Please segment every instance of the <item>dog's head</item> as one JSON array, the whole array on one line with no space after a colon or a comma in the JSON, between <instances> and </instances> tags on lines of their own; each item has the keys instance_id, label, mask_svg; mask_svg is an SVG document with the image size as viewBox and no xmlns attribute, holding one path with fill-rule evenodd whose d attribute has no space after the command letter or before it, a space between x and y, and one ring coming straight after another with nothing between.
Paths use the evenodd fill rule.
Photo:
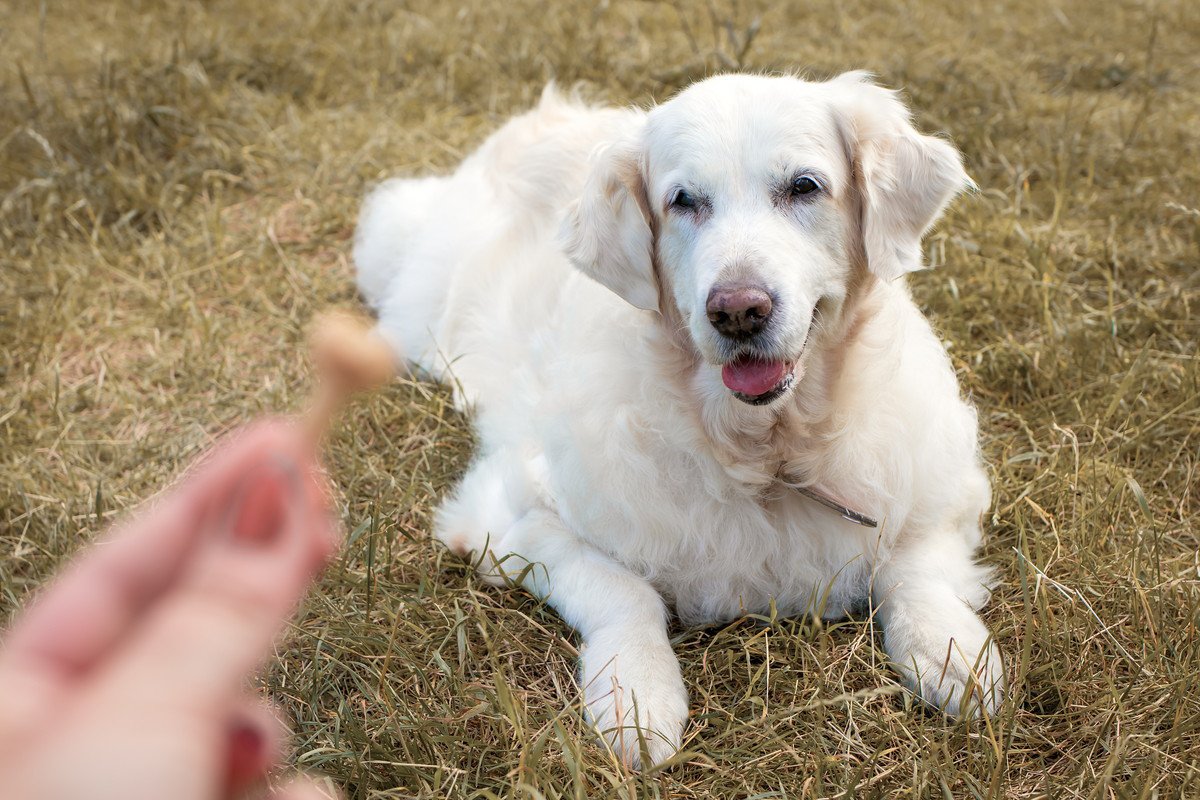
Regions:
<instances>
[{"instance_id":1,"label":"dog's head","mask_svg":"<svg viewBox=\"0 0 1200 800\"><path fill-rule=\"evenodd\" d=\"M952 196L969 184L958 152L944 140L918 134L897 95L870 83L862 73L850 73L820 84L787 77L725 75L699 82L650 112L641 128L598 154L581 198L570 210L564 228L565 250L577 267L637 307L657 311L684 327L701 359L719 369L725 386L740 399L753 404L768 404L788 392L819 316L839 317L857 269L887 281L921 267L920 238Z\"/></svg>"}]
</instances>

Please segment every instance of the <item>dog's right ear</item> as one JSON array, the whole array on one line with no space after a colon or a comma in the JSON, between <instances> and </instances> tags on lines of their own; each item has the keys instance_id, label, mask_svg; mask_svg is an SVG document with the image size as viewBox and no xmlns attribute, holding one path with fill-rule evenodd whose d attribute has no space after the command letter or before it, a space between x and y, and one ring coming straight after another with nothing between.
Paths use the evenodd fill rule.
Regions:
<instances>
[{"instance_id":1,"label":"dog's right ear","mask_svg":"<svg viewBox=\"0 0 1200 800\"><path fill-rule=\"evenodd\" d=\"M654 222L647 199L643 150L637 138L631 137L608 145L596 154L580 198L569 207L560 232L560 242L567 256L578 269L638 308L657 312L659 305L657 283L652 266Z\"/></svg>"}]
</instances>

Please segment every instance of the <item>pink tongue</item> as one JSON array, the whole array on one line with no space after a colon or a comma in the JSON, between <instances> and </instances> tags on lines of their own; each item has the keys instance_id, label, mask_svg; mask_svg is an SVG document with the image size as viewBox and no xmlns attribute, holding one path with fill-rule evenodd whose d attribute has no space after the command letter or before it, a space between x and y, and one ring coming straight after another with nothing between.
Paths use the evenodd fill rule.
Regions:
<instances>
[{"instance_id":1,"label":"pink tongue","mask_svg":"<svg viewBox=\"0 0 1200 800\"><path fill-rule=\"evenodd\" d=\"M772 362L755 360L745 356L725 365L722 371L723 383L731 390L752 397L764 394L775 388L786 377L787 365L783 362Z\"/></svg>"}]
</instances>

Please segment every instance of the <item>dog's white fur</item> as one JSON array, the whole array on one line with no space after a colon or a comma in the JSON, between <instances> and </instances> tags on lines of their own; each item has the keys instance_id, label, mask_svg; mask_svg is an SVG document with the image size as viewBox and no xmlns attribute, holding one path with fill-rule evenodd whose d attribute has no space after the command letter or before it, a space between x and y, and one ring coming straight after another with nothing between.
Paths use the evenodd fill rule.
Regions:
<instances>
[{"instance_id":1,"label":"dog's white fur","mask_svg":"<svg viewBox=\"0 0 1200 800\"><path fill-rule=\"evenodd\" d=\"M944 348L910 297L902 275L921 266L920 238L948 200L969 183L956 150L943 140L918 134L895 94L854 72L820 84L788 77L722 76L703 81L649 112L590 107L547 90L537 108L508 122L448 177L388 181L368 198L354 247L360 288L379 315L378 329L414 364L455 386L460 403L474 410L480 454L438 516L435 534L453 550L481 560L490 579L513 577L552 605L584 638L581 679L592 720L628 763L659 762L679 749L687 713L686 691L667 634L669 603L685 624L717 624L747 612L844 616L853 606L869 607L884 630L884 647L905 683L929 703L960 714L994 709L1004 691L1001 659L976 611L988 598L988 572L973 561L990 492L978 451L976 414L962 399ZM732 355L705 315L705 297L714 283L734 277L768 285L778 299L768 350L780 360L798 358L797 383L781 398L763 407L745 404L722 385L720 364ZM818 487L881 522L876 530L855 525L780 481ZM777 185L799 171L819 178L822 192L810 203L780 199ZM686 213L670 204L679 186L707 198L705 210Z\"/></svg>"}]
</instances>

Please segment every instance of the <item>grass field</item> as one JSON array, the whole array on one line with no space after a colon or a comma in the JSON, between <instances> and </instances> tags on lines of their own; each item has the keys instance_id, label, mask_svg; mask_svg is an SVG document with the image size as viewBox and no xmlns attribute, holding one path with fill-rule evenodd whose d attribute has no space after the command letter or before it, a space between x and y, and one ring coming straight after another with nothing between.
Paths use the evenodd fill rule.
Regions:
<instances>
[{"instance_id":1,"label":"grass field","mask_svg":"<svg viewBox=\"0 0 1200 800\"><path fill-rule=\"evenodd\" d=\"M980 193L961 199L927 241L932 270L912 277L918 297L944 336L963 384L977 403L995 492L985 556L1003 579L985 615L1007 658L1013 697L987 726L950 723L914 708L884 664L878 633L865 621L746 619L722 629L673 631L694 708L684 757L665 771L627 774L586 733L573 680L576 640L551 612L519 592L489 589L430 541L430 510L465 466L473 442L440 388L404 382L354 406L329 454L349 544L305 607L263 682L295 719L294 764L326 773L352 798L449 797L894 797L1200 797L1200 572L1197 481L1200 464L1200 5L1190 1L817 0L766 4L470 0L395 5L373 0L301 3L2 0L0 18L0 606L6 615L113 517L145 498L224 431L260 414L296 409L306 393L304 325L321 308L356 305L348 247L360 196L382 177L447 169L552 78L609 102L647 104L712 71L802 69L815 77L865 67L907 93L923 129L948 133L962 149Z\"/></svg>"}]
</instances>

